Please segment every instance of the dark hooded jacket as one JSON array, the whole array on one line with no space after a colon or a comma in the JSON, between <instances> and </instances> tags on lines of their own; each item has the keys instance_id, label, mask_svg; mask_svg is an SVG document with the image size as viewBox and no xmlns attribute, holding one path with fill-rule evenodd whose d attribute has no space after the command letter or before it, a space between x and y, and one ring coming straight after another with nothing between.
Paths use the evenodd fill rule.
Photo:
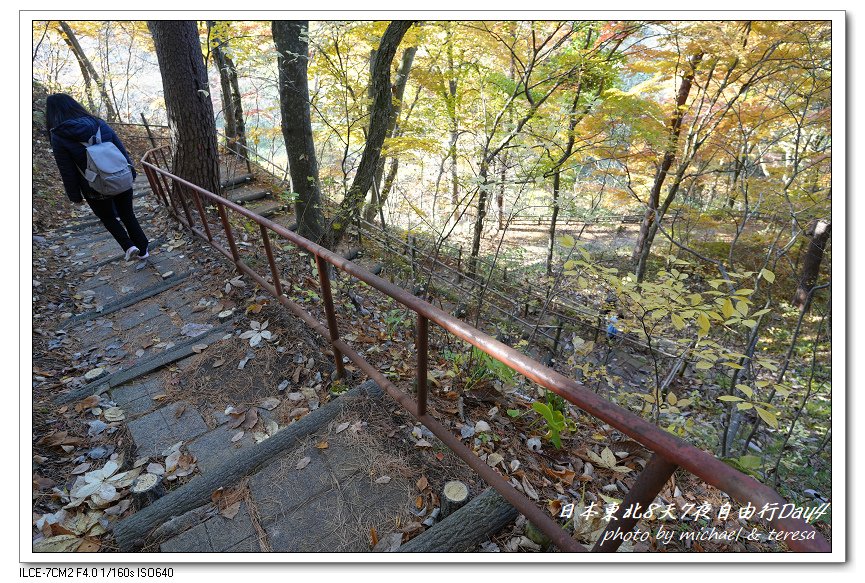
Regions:
<instances>
[{"instance_id":1,"label":"dark hooded jacket","mask_svg":"<svg viewBox=\"0 0 865 583\"><path fill-rule=\"evenodd\" d=\"M131 158L119 138L106 122L100 119L92 117L79 117L64 121L50 131L50 139L52 148L61 176L67 197L74 202L80 202L82 197L97 194L89 185L82 174L87 165L86 151L82 142L88 142L100 128L101 141L114 143L127 160L129 164L133 166ZM137 174L133 168L133 177Z\"/></svg>"}]
</instances>

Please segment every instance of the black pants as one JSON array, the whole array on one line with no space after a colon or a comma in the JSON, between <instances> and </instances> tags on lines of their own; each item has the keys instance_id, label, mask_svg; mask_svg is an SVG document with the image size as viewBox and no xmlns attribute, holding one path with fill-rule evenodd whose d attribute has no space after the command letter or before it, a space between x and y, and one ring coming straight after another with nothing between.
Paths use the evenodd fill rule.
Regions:
<instances>
[{"instance_id":1,"label":"black pants","mask_svg":"<svg viewBox=\"0 0 865 583\"><path fill-rule=\"evenodd\" d=\"M85 199L94 213L102 222L109 232L125 251L134 245L143 253L147 248L148 240L134 214L132 202L133 190L131 189L109 199L97 200Z\"/></svg>"}]
</instances>

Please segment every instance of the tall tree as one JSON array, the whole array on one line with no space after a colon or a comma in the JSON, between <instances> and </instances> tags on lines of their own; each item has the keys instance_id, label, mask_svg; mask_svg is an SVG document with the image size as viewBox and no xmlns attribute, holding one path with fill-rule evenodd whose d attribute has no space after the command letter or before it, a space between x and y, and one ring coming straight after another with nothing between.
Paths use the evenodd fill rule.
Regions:
<instances>
[{"instance_id":1,"label":"tall tree","mask_svg":"<svg viewBox=\"0 0 865 583\"><path fill-rule=\"evenodd\" d=\"M229 41L228 37L227 22L208 21L208 31L214 60L219 72L226 134L232 145L237 145L236 150L241 154L246 155L246 134L244 118L244 113L240 91L237 70L234 62L227 50Z\"/></svg>"},{"instance_id":2,"label":"tall tree","mask_svg":"<svg viewBox=\"0 0 865 583\"><path fill-rule=\"evenodd\" d=\"M214 112L209 92L208 78L197 27L195 21L147 21L153 40L163 84L163 91L174 154L173 173L211 192L218 193L220 189L218 160Z\"/></svg>"},{"instance_id":3,"label":"tall tree","mask_svg":"<svg viewBox=\"0 0 865 583\"><path fill-rule=\"evenodd\" d=\"M95 111L94 103L92 93L92 83L96 85L100 93L101 99L106 108L106 117L109 122L118 120L119 118L107 91L103 80L98 73L82 48L72 28L64 21L59 21L59 26L63 37L79 64L85 83L85 87L88 100L88 104L91 110Z\"/></svg>"},{"instance_id":4,"label":"tall tree","mask_svg":"<svg viewBox=\"0 0 865 583\"><path fill-rule=\"evenodd\" d=\"M311 124L307 71L308 67L308 21L272 21L272 36L278 52L279 89L282 131L286 147L294 197L298 234L317 242L322 240L324 218L321 207L321 197L318 166Z\"/></svg>"},{"instance_id":5,"label":"tall tree","mask_svg":"<svg viewBox=\"0 0 865 583\"><path fill-rule=\"evenodd\" d=\"M640 264L645 249L651 245L650 235L653 222L657 221L660 203L660 193L677 153L679 140L686 107L687 100L693 84L696 69L703 57L703 53L697 53L690 58L682 75L677 94L674 109L669 124L668 142L657 170L650 190L648 204L642 221L639 235L633 251L632 258L635 264ZM641 281L645 268L637 270Z\"/></svg>"},{"instance_id":6,"label":"tall tree","mask_svg":"<svg viewBox=\"0 0 865 583\"><path fill-rule=\"evenodd\" d=\"M407 81L417 47L408 47L403 52L393 91L395 102L391 114L386 134L386 138L396 138L400 135L399 119L402 108ZM364 218L369 221L381 210L385 203L391 186L395 179L398 168L399 157L392 157L384 187L382 185L382 180L384 176L385 158L380 156L371 195L371 200L364 211Z\"/></svg>"},{"instance_id":7,"label":"tall tree","mask_svg":"<svg viewBox=\"0 0 865 583\"><path fill-rule=\"evenodd\" d=\"M831 234L831 222L823 219L813 221L805 233L809 239L806 255L798 282L793 304L801 310L806 311L809 307L810 292L816 283L823 256Z\"/></svg>"},{"instance_id":8,"label":"tall tree","mask_svg":"<svg viewBox=\"0 0 865 583\"><path fill-rule=\"evenodd\" d=\"M373 185L378 162L393 110L390 68L400 42L405 34L412 25L412 21L393 21L388 26L383 35L375 56L371 81L373 101L370 113L370 120L366 143L352 184L329 224L329 235L331 245L337 244L345 234L347 225L360 213L366 194Z\"/></svg>"}]
</instances>

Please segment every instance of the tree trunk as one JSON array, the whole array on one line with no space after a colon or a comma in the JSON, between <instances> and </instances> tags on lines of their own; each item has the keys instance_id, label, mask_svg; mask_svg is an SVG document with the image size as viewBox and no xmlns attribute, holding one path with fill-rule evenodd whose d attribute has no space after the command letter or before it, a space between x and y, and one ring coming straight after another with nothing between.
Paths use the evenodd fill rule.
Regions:
<instances>
[{"instance_id":1,"label":"tree trunk","mask_svg":"<svg viewBox=\"0 0 865 583\"><path fill-rule=\"evenodd\" d=\"M479 182L480 182L477 207L477 213L473 230L472 246L468 264L468 274L470 278L475 279L476 273L480 243L486 211L487 198L490 185L488 181L488 163L485 159L481 164L479 175Z\"/></svg>"},{"instance_id":2,"label":"tree trunk","mask_svg":"<svg viewBox=\"0 0 865 583\"><path fill-rule=\"evenodd\" d=\"M659 224L675 197L681 185L688 163L684 161L678 168L674 181L669 188L666 198L660 207L656 207L653 212L653 217L646 231L642 242L640 254L637 260L636 272L637 282L639 283L643 281L652 244L657 233Z\"/></svg>"},{"instance_id":3,"label":"tree trunk","mask_svg":"<svg viewBox=\"0 0 865 583\"><path fill-rule=\"evenodd\" d=\"M412 21L393 21L388 25L377 50L371 82L374 97L370 114L370 121L367 139L353 182L330 222L328 235L330 248L335 247L344 236L351 221L361 210L366 194L373 185L377 166L381 151L387 132L392 110L392 90L390 80L390 68L400 41L412 24Z\"/></svg>"},{"instance_id":4,"label":"tree trunk","mask_svg":"<svg viewBox=\"0 0 865 583\"><path fill-rule=\"evenodd\" d=\"M278 52L279 88L282 132L286 146L293 191L296 198L295 205L298 234L320 243L323 236L323 219L318 169L311 124L307 71L308 65L308 21L272 21L272 35Z\"/></svg>"},{"instance_id":5,"label":"tree trunk","mask_svg":"<svg viewBox=\"0 0 865 583\"><path fill-rule=\"evenodd\" d=\"M507 156L504 156L501 161L500 180L499 189L496 198L496 202L498 217L498 229L504 229L504 203L505 183L507 168Z\"/></svg>"},{"instance_id":6,"label":"tree trunk","mask_svg":"<svg viewBox=\"0 0 865 583\"><path fill-rule=\"evenodd\" d=\"M234 109L231 105L232 101L232 90L230 80L228 74L228 67L222 47L222 40L218 38L212 38L211 42L215 43L212 49L215 63L219 73L222 101L222 109L225 121L225 132L226 136L229 140L233 140L236 136L237 132L234 114ZM213 29L216 21L208 21L207 25L209 32Z\"/></svg>"},{"instance_id":7,"label":"tree trunk","mask_svg":"<svg viewBox=\"0 0 865 583\"><path fill-rule=\"evenodd\" d=\"M394 88L395 104L392 111L387 132L387 136L392 138L400 136L399 118L410 69L417 50L417 46L404 49ZM398 158L392 157L391 162L385 182L387 189L383 185L382 180L384 176L385 159L381 157L378 163L371 202L364 210L364 217L367 221L371 221L380 208L384 206L388 194L395 178L398 166Z\"/></svg>"},{"instance_id":8,"label":"tree trunk","mask_svg":"<svg viewBox=\"0 0 865 583\"><path fill-rule=\"evenodd\" d=\"M451 162L450 172L451 176L451 202L455 207L458 203L457 145L459 134L459 124L456 111L457 107L456 99L457 85L454 70L453 44L450 30L449 28L446 40L447 44L448 68L449 75L448 86L448 94L445 96L446 100L450 124L450 140L448 154L450 158Z\"/></svg>"},{"instance_id":9,"label":"tree trunk","mask_svg":"<svg viewBox=\"0 0 865 583\"><path fill-rule=\"evenodd\" d=\"M211 39L214 44L213 48L214 60L219 70L223 110L225 118L225 132L229 142L229 147L234 151L246 157L246 146L245 127L242 102L236 68L231 58L224 50L229 40L218 37ZM208 28L212 30L216 21L208 21Z\"/></svg>"},{"instance_id":10,"label":"tree trunk","mask_svg":"<svg viewBox=\"0 0 865 583\"><path fill-rule=\"evenodd\" d=\"M62 31L66 41L76 58L84 76L87 94L92 113L97 114L93 107L91 80L96 84L99 90L102 101L105 104L107 121L111 122L119 119L116 111L108 94L103 81L84 52L78 41L76 36L70 26L64 21L59 21L59 25Z\"/></svg>"},{"instance_id":11,"label":"tree trunk","mask_svg":"<svg viewBox=\"0 0 865 583\"><path fill-rule=\"evenodd\" d=\"M148 21L147 24L153 38L163 84L163 91L174 153L173 173L213 193L220 193L219 169L214 115L212 102L210 98L206 66L204 62L196 21Z\"/></svg>"},{"instance_id":12,"label":"tree trunk","mask_svg":"<svg viewBox=\"0 0 865 583\"><path fill-rule=\"evenodd\" d=\"M810 307L808 299L810 290L815 284L817 280L821 263L831 232L831 222L820 219L811 224L806 233L810 238L793 303L798 308L802 311L806 311Z\"/></svg>"},{"instance_id":13,"label":"tree trunk","mask_svg":"<svg viewBox=\"0 0 865 583\"><path fill-rule=\"evenodd\" d=\"M702 53L698 53L689 60L690 68L682 77L676 100L676 107L671 118L669 134L670 140L655 176L650 192L648 206L646 210L632 256L632 260L635 265L639 263L645 247L650 247L651 243L647 241L650 228L656 217L660 196L660 192L676 154L686 102L692 86L696 68L702 58Z\"/></svg>"},{"instance_id":14,"label":"tree trunk","mask_svg":"<svg viewBox=\"0 0 865 583\"><path fill-rule=\"evenodd\" d=\"M429 529L399 548L398 552L465 552L474 550L477 545L488 539L516 519L519 513L512 505L493 489L488 489L438 524Z\"/></svg>"},{"instance_id":15,"label":"tree trunk","mask_svg":"<svg viewBox=\"0 0 865 583\"><path fill-rule=\"evenodd\" d=\"M550 222L548 248L547 252L546 269L547 275L552 275L552 263L555 244L555 240L557 221L560 207L559 203L560 183L560 168L557 168L553 176L553 196L552 213Z\"/></svg>"},{"instance_id":16,"label":"tree trunk","mask_svg":"<svg viewBox=\"0 0 865 583\"><path fill-rule=\"evenodd\" d=\"M246 155L245 150L247 145L245 131L245 126L242 101L236 68L231 57L225 54L225 61L228 68L228 76L231 88L231 108L233 111L236 129L236 138L235 142L240 146L241 154Z\"/></svg>"}]
</instances>

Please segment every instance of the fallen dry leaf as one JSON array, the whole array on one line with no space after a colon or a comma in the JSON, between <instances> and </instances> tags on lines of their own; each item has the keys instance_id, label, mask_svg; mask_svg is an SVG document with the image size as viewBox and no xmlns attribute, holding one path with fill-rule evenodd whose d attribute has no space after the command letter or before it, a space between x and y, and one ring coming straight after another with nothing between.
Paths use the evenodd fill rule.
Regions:
<instances>
[{"instance_id":1,"label":"fallen dry leaf","mask_svg":"<svg viewBox=\"0 0 865 583\"><path fill-rule=\"evenodd\" d=\"M40 476L38 474L34 474L33 479L34 488L38 491L43 490L48 490L55 485L55 482L49 478Z\"/></svg>"},{"instance_id":2,"label":"fallen dry leaf","mask_svg":"<svg viewBox=\"0 0 865 583\"><path fill-rule=\"evenodd\" d=\"M275 397L271 397L262 401L258 406L266 410L272 410L276 408L281 402L281 400Z\"/></svg>"},{"instance_id":3,"label":"fallen dry leaf","mask_svg":"<svg viewBox=\"0 0 865 583\"><path fill-rule=\"evenodd\" d=\"M246 430L250 430L255 426L258 421L258 416L257 409L251 407L247 412L244 420L242 424L242 428Z\"/></svg>"},{"instance_id":4,"label":"fallen dry leaf","mask_svg":"<svg viewBox=\"0 0 865 583\"><path fill-rule=\"evenodd\" d=\"M118 407L112 407L103 411L103 416L107 421L112 422L120 421L125 419L125 412Z\"/></svg>"},{"instance_id":5,"label":"fallen dry leaf","mask_svg":"<svg viewBox=\"0 0 865 583\"><path fill-rule=\"evenodd\" d=\"M235 429L245 422L245 410L243 411L233 411L229 412L229 416L233 418L233 421L229 425L230 428Z\"/></svg>"},{"instance_id":6,"label":"fallen dry leaf","mask_svg":"<svg viewBox=\"0 0 865 583\"><path fill-rule=\"evenodd\" d=\"M343 431L349 427L349 422L346 422L342 423L336 427L335 433L338 434Z\"/></svg>"},{"instance_id":7,"label":"fallen dry leaf","mask_svg":"<svg viewBox=\"0 0 865 583\"><path fill-rule=\"evenodd\" d=\"M89 409L95 407L99 403L100 397L97 395L91 395L78 402L75 406L75 410L80 413L84 410Z\"/></svg>"},{"instance_id":8,"label":"fallen dry leaf","mask_svg":"<svg viewBox=\"0 0 865 583\"><path fill-rule=\"evenodd\" d=\"M244 431L238 431L231 439L232 442L236 442L243 438L243 437L245 433Z\"/></svg>"},{"instance_id":9,"label":"fallen dry leaf","mask_svg":"<svg viewBox=\"0 0 865 583\"><path fill-rule=\"evenodd\" d=\"M310 409L303 407L299 408L296 408L291 411L288 416L291 419L302 416L308 413Z\"/></svg>"},{"instance_id":10,"label":"fallen dry leaf","mask_svg":"<svg viewBox=\"0 0 865 583\"><path fill-rule=\"evenodd\" d=\"M64 534L40 540L33 543L33 552L74 552L83 541L74 535L68 534Z\"/></svg>"},{"instance_id":11,"label":"fallen dry leaf","mask_svg":"<svg viewBox=\"0 0 865 583\"><path fill-rule=\"evenodd\" d=\"M239 511L241 503L239 500L226 508L222 511L220 513L222 516L230 520L236 516Z\"/></svg>"},{"instance_id":12,"label":"fallen dry leaf","mask_svg":"<svg viewBox=\"0 0 865 583\"><path fill-rule=\"evenodd\" d=\"M302 458L298 463L296 467L296 469L300 470L305 468L311 461L311 458L307 456L307 457Z\"/></svg>"},{"instance_id":13,"label":"fallen dry leaf","mask_svg":"<svg viewBox=\"0 0 865 583\"><path fill-rule=\"evenodd\" d=\"M386 484L390 482L392 477L388 476L383 476L375 480L375 483L380 484Z\"/></svg>"},{"instance_id":14,"label":"fallen dry leaf","mask_svg":"<svg viewBox=\"0 0 865 583\"><path fill-rule=\"evenodd\" d=\"M326 449L330 446L329 445L327 441L321 441L315 445L316 448L321 449Z\"/></svg>"}]
</instances>

